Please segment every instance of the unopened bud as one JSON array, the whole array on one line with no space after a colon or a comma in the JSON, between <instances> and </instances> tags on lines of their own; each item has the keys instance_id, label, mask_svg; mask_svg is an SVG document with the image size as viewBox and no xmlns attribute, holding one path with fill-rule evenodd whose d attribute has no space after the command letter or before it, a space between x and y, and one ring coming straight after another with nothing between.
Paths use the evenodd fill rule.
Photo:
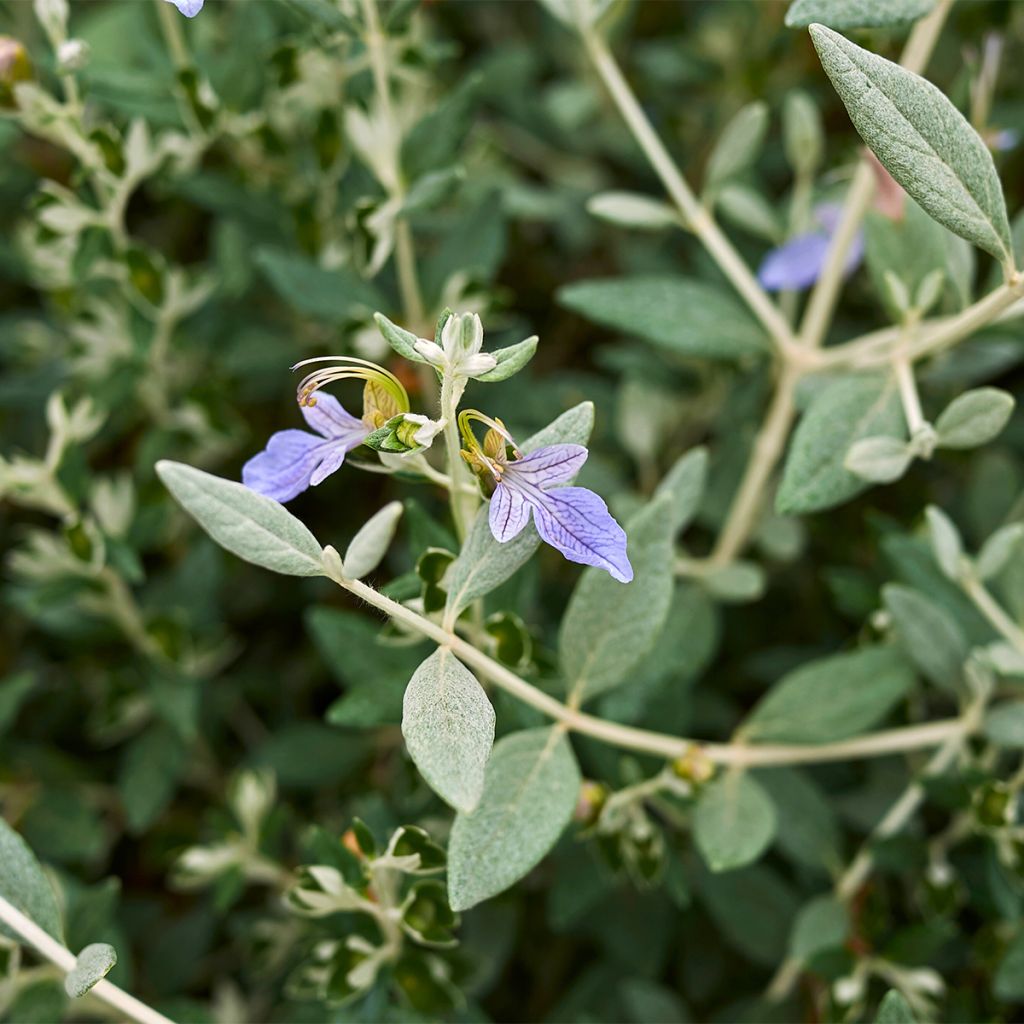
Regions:
<instances>
[{"instance_id":1,"label":"unopened bud","mask_svg":"<svg viewBox=\"0 0 1024 1024\"><path fill-rule=\"evenodd\" d=\"M608 797L608 787L601 783L591 780L584 780L581 785L573 820L579 823L588 826L595 823Z\"/></svg>"},{"instance_id":2,"label":"unopened bud","mask_svg":"<svg viewBox=\"0 0 1024 1024\"><path fill-rule=\"evenodd\" d=\"M73 73L84 69L88 63L91 53L89 45L84 40L76 39L69 39L60 44L57 51L58 70L63 74Z\"/></svg>"},{"instance_id":3,"label":"unopened bud","mask_svg":"<svg viewBox=\"0 0 1024 1024\"><path fill-rule=\"evenodd\" d=\"M713 763L699 746L693 745L688 749L686 753L672 762L672 771L678 777L696 785L703 785L713 777L716 768Z\"/></svg>"},{"instance_id":4,"label":"unopened bud","mask_svg":"<svg viewBox=\"0 0 1024 1024\"><path fill-rule=\"evenodd\" d=\"M30 80L33 76L33 70L27 51L21 42L9 36L0 36L0 106L9 108L15 105L14 89L18 83Z\"/></svg>"}]
</instances>

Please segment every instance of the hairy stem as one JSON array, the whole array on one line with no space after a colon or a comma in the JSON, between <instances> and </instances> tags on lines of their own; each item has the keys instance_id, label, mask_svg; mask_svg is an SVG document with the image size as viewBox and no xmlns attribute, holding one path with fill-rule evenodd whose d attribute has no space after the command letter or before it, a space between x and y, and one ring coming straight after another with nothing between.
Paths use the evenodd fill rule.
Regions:
<instances>
[{"instance_id":1,"label":"hairy stem","mask_svg":"<svg viewBox=\"0 0 1024 1024\"><path fill-rule=\"evenodd\" d=\"M961 587L978 609L1002 637L1007 640L1020 654L1024 655L1024 631L1007 613L978 578L971 573L965 576L961 581Z\"/></svg>"},{"instance_id":2,"label":"hairy stem","mask_svg":"<svg viewBox=\"0 0 1024 1024\"><path fill-rule=\"evenodd\" d=\"M462 543L468 531L469 517L467 495L462 486L466 473L465 464L460 454L461 446L457 422L458 397L454 392L451 375L445 374L441 385L440 406L440 415L444 423L444 436L447 462L448 478L450 482L449 493L450 507L458 541Z\"/></svg>"},{"instance_id":3,"label":"hairy stem","mask_svg":"<svg viewBox=\"0 0 1024 1024\"><path fill-rule=\"evenodd\" d=\"M606 43L593 28L586 26L580 29L587 52L629 129L661 180L669 196L678 209L686 226L698 237L736 290L779 347L784 350L794 344L793 334L788 322L769 297L731 243L693 193L645 114Z\"/></svg>"},{"instance_id":4,"label":"hairy stem","mask_svg":"<svg viewBox=\"0 0 1024 1024\"><path fill-rule=\"evenodd\" d=\"M727 565L740 554L756 523L768 481L783 452L795 414L795 391L798 375L788 369L784 369L779 379L765 419L756 437L739 487L734 497L724 524L709 560L714 565Z\"/></svg>"},{"instance_id":5,"label":"hairy stem","mask_svg":"<svg viewBox=\"0 0 1024 1024\"><path fill-rule=\"evenodd\" d=\"M0 920L40 954L67 974L76 967L76 956L69 950L7 900L0 896ZM91 995L119 1011L126 1018L139 1024L173 1024L168 1018L138 1000L110 982L104 979L96 983L90 990Z\"/></svg>"},{"instance_id":6,"label":"hairy stem","mask_svg":"<svg viewBox=\"0 0 1024 1024\"><path fill-rule=\"evenodd\" d=\"M883 731L833 743L817 745L721 744L704 742L611 722L572 708L528 682L454 633L359 581L348 579L327 568L326 572L338 585L399 623L448 648L462 661L508 693L563 725L566 729L595 738L618 747L670 759L680 757L696 749L716 764L749 767L788 765L873 757L935 746L954 736L962 737L968 728L961 719L953 719Z\"/></svg>"}]
</instances>

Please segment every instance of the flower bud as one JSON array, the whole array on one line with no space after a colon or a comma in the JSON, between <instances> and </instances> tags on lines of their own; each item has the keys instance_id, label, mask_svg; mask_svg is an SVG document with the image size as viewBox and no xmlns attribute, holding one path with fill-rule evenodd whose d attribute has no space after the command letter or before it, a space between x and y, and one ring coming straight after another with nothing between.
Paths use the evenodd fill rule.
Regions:
<instances>
[{"instance_id":1,"label":"flower bud","mask_svg":"<svg viewBox=\"0 0 1024 1024\"><path fill-rule=\"evenodd\" d=\"M688 749L686 753L673 761L671 767L674 774L678 777L695 785L702 785L708 782L714 776L715 766L699 746L693 745Z\"/></svg>"},{"instance_id":2,"label":"flower bud","mask_svg":"<svg viewBox=\"0 0 1024 1024\"><path fill-rule=\"evenodd\" d=\"M58 69L61 74L67 74L79 71L85 68L91 56L91 51L88 43L80 39L69 39L61 43L57 51L57 59Z\"/></svg>"},{"instance_id":3,"label":"flower bud","mask_svg":"<svg viewBox=\"0 0 1024 1024\"><path fill-rule=\"evenodd\" d=\"M601 783L591 780L584 780L581 785L574 816L575 821L585 826L589 826L595 824L608 796L608 787Z\"/></svg>"},{"instance_id":4,"label":"flower bud","mask_svg":"<svg viewBox=\"0 0 1024 1024\"><path fill-rule=\"evenodd\" d=\"M17 40L8 36L0 36L0 107L12 108L15 104L14 89L18 83L31 80L33 76L33 69L25 47Z\"/></svg>"}]
</instances>

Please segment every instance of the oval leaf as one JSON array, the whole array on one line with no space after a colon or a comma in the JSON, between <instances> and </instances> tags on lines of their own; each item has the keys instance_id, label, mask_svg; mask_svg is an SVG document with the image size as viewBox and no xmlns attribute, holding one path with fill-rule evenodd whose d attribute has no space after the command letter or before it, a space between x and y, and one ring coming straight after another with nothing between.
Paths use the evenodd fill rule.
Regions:
<instances>
[{"instance_id":1,"label":"oval leaf","mask_svg":"<svg viewBox=\"0 0 1024 1024\"><path fill-rule=\"evenodd\" d=\"M78 998L84 995L98 982L104 978L117 963L117 955L114 947L105 943L95 943L84 948L77 957L76 965L66 976L64 985L67 995L72 998Z\"/></svg>"},{"instance_id":2,"label":"oval leaf","mask_svg":"<svg viewBox=\"0 0 1024 1024\"><path fill-rule=\"evenodd\" d=\"M457 815L450 838L448 880L451 909L463 911L503 891L527 874L553 847L571 818L579 796L580 773L569 742L562 730L554 727L521 731L503 738L495 747L486 771L483 795L473 813Z\"/></svg>"},{"instance_id":3,"label":"oval leaf","mask_svg":"<svg viewBox=\"0 0 1024 1024\"><path fill-rule=\"evenodd\" d=\"M226 480L184 464L164 460L156 464L157 474L183 508L192 515L208 534L223 547L247 561L282 574L301 576L323 575L321 547L309 530L279 503L255 492L240 483Z\"/></svg>"},{"instance_id":4,"label":"oval leaf","mask_svg":"<svg viewBox=\"0 0 1024 1024\"><path fill-rule=\"evenodd\" d=\"M701 855L712 872L733 870L755 861L773 840L777 825L776 811L770 797L758 782L745 773L733 771L721 776L704 788L698 801L694 818L694 837Z\"/></svg>"},{"instance_id":5,"label":"oval leaf","mask_svg":"<svg viewBox=\"0 0 1024 1024\"><path fill-rule=\"evenodd\" d=\"M971 390L960 395L950 403L937 419L935 427L938 435L938 445L943 448L966 449L981 445L993 439L1002 431L1012 414L1015 402L1009 393L996 388L986 387Z\"/></svg>"},{"instance_id":6,"label":"oval leaf","mask_svg":"<svg viewBox=\"0 0 1024 1024\"><path fill-rule=\"evenodd\" d=\"M785 18L785 25L790 28L804 28L817 22L839 30L882 27L906 24L915 21L930 12L934 6L935 0L795 0L788 9Z\"/></svg>"},{"instance_id":7,"label":"oval leaf","mask_svg":"<svg viewBox=\"0 0 1024 1024\"><path fill-rule=\"evenodd\" d=\"M402 730L410 755L426 781L445 801L460 811L469 812L477 805L483 790L485 769L494 740L495 712L481 685L469 670L446 648L439 648L418 667L405 692L403 707Z\"/></svg>"},{"instance_id":8,"label":"oval leaf","mask_svg":"<svg viewBox=\"0 0 1024 1024\"><path fill-rule=\"evenodd\" d=\"M53 890L35 856L23 839L0 817L0 895L56 939L63 941L63 928L60 913ZM17 935L0 923L0 934L17 939Z\"/></svg>"},{"instance_id":9,"label":"oval leaf","mask_svg":"<svg viewBox=\"0 0 1024 1024\"><path fill-rule=\"evenodd\" d=\"M914 677L902 656L891 648L875 647L816 660L793 671L777 683L755 707L739 730L745 740L754 742L827 743L853 736L877 724L913 685Z\"/></svg>"},{"instance_id":10,"label":"oval leaf","mask_svg":"<svg viewBox=\"0 0 1024 1024\"><path fill-rule=\"evenodd\" d=\"M350 579L360 579L375 569L386 554L403 511L403 505L399 500L388 504L369 519L357 533L347 548L343 561L343 574Z\"/></svg>"},{"instance_id":11,"label":"oval leaf","mask_svg":"<svg viewBox=\"0 0 1024 1024\"><path fill-rule=\"evenodd\" d=\"M892 176L933 218L956 234L986 250L1009 267L1013 265L1012 240L1002 189L989 149L959 111L939 89L925 79L858 46L821 24L811 25L810 32L822 64L861 136Z\"/></svg>"}]
</instances>

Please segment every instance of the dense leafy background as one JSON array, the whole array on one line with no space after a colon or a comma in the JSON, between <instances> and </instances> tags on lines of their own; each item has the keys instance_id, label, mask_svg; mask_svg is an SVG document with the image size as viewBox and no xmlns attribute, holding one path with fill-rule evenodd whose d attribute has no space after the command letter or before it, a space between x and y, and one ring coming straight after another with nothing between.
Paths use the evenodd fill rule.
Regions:
<instances>
[{"instance_id":1,"label":"dense leafy background","mask_svg":"<svg viewBox=\"0 0 1024 1024\"><path fill-rule=\"evenodd\" d=\"M288 366L299 358L364 345L373 308L405 322L391 262L373 277L315 269L316 257L341 252L352 267L367 260L366 205L381 192L347 140L339 106L370 94L370 75L326 3L213 3L185 29L196 63L227 111L275 114L255 130L215 139L193 169L149 176L126 208L126 231L138 243L137 288L162 259L212 283L209 296L174 327L165 355L153 357L150 323L88 269L105 256L103 238L82 235L69 281L44 282L25 256L41 241L29 224L40 181L89 189L67 152L0 120L0 455L43 455L48 395L89 396L106 417L96 436L66 452L59 480L82 509L98 479L130 479L136 507L125 532L106 538L106 562L131 590L145 639L134 642L90 601L105 584L65 572L33 577L16 555L37 528L88 560L91 540L49 513L10 501L0 506L0 547L9 552L0 617L0 803L5 817L55 873L67 903L68 946L109 940L120 956L110 977L182 1020L324 1020L324 1007L286 994L285 981L311 944L270 891L229 872L207 889L175 889L168 881L181 850L225 835L227 782L245 765L272 768L280 790L262 840L267 856L289 868L309 860L302 843L311 823L339 835L357 815L383 839L400 823L417 822L444 839L450 815L414 772L398 732L402 688L428 649L376 646L377 620L323 580L281 579L233 558L186 524L153 474L157 458L181 459L233 479L272 430L299 425ZM769 384L742 331L734 363L687 358L655 329L637 338L613 318L583 319L573 282L622 275L722 283L690 235L626 231L593 218L584 203L612 188L661 193L569 33L537 5L486 2L399 4L388 27L405 40L395 53L430 99L402 152L410 176L462 167L411 219L428 313L447 303L482 308L491 348L537 332L542 346L527 371L502 386L475 385L469 395L525 437L583 399L596 402L596 435L584 478L626 516L684 450L705 442L712 452L710 484L686 546L706 551L734 486ZM462 916L460 947L446 956L468 1000L467 1019L550 1020L810 1019L812 1002L865 951L940 971L951 990L938 1012L944 1020L1011 1020L1024 991L1020 970L1002 959L1018 927L1024 893L980 832L957 844L954 898L926 883L924 836L964 803L964 778L934 786L919 827L885 845L876 875L855 904L854 941L827 954L783 1008L754 1007L789 944L792 920L907 784L898 758L756 774L783 819L773 849L755 866L715 876L702 867L691 838L654 813L664 863L652 885L634 860L569 833L540 869L502 897ZM941 577L914 531L927 503L945 508L975 547L1018 508L1024 484L1024 434L1018 417L992 447L919 465L900 482L760 539L768 587L756 603L722 603L692 583L679 588L673 672L597 703L607 716L684 734L724 739L774 680L812 657L840 652L871 628L883 584L894 581L936 596L973 643L989 639L988 628ZM701 180L712 143L739 107L760 99L771 113L765 149L746 179L774 202L790 187L778 120L784 95L799 86L821 106L827 128L826 182L846 176L859 143L805 33L783 27L784 3L640 3L619 14L613 40L646 110L691 180ZM152 3L72 3L71 32L91 44L91 61L78 78L97 124L144 118L154 132L182 126L171 67ZM322 542L342 547L369 515L394 497L413 500L381 580L407 572L425 546L446 545L446 504L435 490L348 470L291 506ZM1024 125L1021 6L983 1L956 5L928 72L962 106L986 32L1005 34L1007 51L990 121L999 127ZM545 548L494 600L523 619L533 640L532 672L554 678L558 622L579 571ZM1020 325L930 367L924 394L935 412L970 382L1018 391ZM888 322L868 273L851 279L834 333L843 339ZM574 739L584 774L618 787L660 766ZM0 31L24 41L47 87L59 88L30 3L0 9ZM383 985L367 1003L330 1012L333 1019L412 1019ZM1011 214L1024 202L1024 145L997 156ZM10 1020L52 1019L61 1000L41 982L9 1010ZM499 733L542 723L497 694ZM757 233L732 224L729 233L755 266L770 246ZM94 299L125 317L82 340ZM854 38L892 57L901 33L879 29ZM1024 571L1004 586L1010 610L1024 613ZM313 101L285 95L304 74L316 81ZM977 764L975 786L999 766Z\"/></svg>"}]
</instances>

